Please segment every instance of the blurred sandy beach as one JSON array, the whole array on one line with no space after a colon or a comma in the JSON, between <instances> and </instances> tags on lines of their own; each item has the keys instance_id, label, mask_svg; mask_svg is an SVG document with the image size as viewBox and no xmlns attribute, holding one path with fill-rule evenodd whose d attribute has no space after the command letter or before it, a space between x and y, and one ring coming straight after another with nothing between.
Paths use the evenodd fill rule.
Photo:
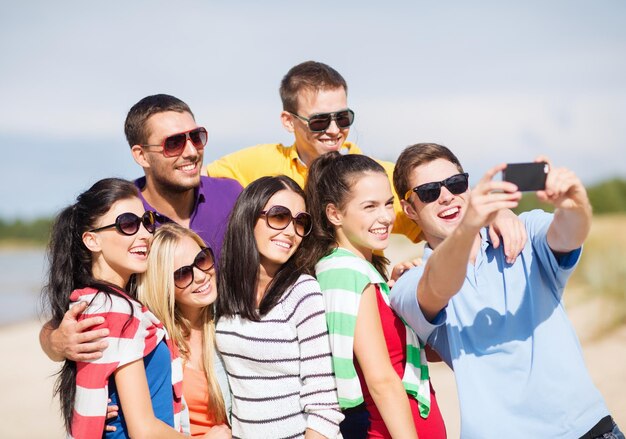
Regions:
<instances>
[{"instance_id":1,"label":"blurred sandy beach","mask_svg":"<svg viewBox=\"0 0 626 439\"><path fill-rule=\"evenodd\" d=\"M4 373L0 373L0 411L2 418L0 425L0 438L64 438L64 431L59 415L57 402L52 400L53 375L59 367L48 359L39 348L38 335L40 324L37 320L32 320L0 326L0 345L3 349L4 357L1 367ZM595 383L601 391L612 414L622 429L626 430L626 325L617 327L605 326L606 317L611 311L610 306L601 299L583 301L567 300L568 296L576 298L576 291L567 290L565 294L568 312L581 341L587 366ZM431 373L450 438L459 438L459 424L458 405L453 375L444 363L431 365ZM395 237L387 256L395 262L409 258L421 252L414 246L408 245Z\"/></svg>"},{"instance_id":2,"label":"blurred sandy beach","mask_svg":"<svg viewBox=\"0 0 626 439\"><path fill-rule=\"evenodd\" d=\"M40 325L36 320L0 328L0 343L5 353L5 359L2 364L3 373L0 373L0 386L2 390L0 400L0 411L2 418L0 425L0 437L8 439L29 438L61 438L65 436L59 415L57 402L52 400L53 375L58 367L39 350L38 335ZM623 326L599 338L585 340L581 336L586 362L595 383L602 393L616 421L623 429L626 423L626 326ZM447 427L449 438L459 438L459 426L458 405L453 375L444 363L431 365L432 379ZM577 328L579 335L582 328Z\"/></svg>"}]
</instances>

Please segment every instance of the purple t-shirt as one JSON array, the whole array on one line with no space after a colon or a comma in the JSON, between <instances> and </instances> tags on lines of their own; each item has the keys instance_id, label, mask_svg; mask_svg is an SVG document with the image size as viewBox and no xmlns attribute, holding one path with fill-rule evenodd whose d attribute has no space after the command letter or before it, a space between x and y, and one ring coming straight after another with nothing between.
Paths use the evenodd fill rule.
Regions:
<instances>
[{"instance_id":1,"label":"purple t-shirt","mask_svg":"<svg viewBox=\"0 0 626 439\"><path fill-rule=\"evenodd\" d=\"M228 221L229 215L242 188L240 184L235 180L224 178L216 178L201 176L200 184L195 194L195 202L190 221L190 228L194 231L213 249L216 259L219 259L222 244ZM146 201L140 191L140 197L146 210L156 211L164 219L160 222L174 221L159 212ZM146 183L146 177L142 177L133 182L141 191Z\"/></svg>"}]
</instances>

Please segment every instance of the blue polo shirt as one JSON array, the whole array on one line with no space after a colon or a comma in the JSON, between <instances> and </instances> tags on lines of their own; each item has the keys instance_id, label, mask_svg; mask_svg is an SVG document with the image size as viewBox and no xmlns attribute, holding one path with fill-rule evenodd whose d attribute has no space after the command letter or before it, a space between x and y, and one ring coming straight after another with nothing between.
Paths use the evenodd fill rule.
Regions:
<instances>
[{"instance_id":1,"label":"blue polo shirt","mask_svg":"<svg viewBox=\"0 0 626 439\"><path fill-rule=\"evenodd\" d=\"M495 438L579 438L609 413L601 395L592 382L585 366L579 341L563 307L562 296L566 282L579 260L581 248L557 258L548 246L546 235L553 215L536 210L520 215L528 233L527 245L513 265L506 263L502 247L494 248L485 229L481 231L481 247L474 264L468 264L466 277L462 288L432 322L427 321L418 304L416 296L417 285L424 271L424 265L414 268L401 277L392 289L391 303L396 312L411 325L421 339L427 341L454 371L461 410L461 437L482 439ZM426 263L433 250L426 246L423 259Z\"/></svg>"},{"instance_id":2,"label":"blue polo shirt","mask_svg":"<svg viewBox=\"0 0 626 439\"><path fill-rule=\"evenodd\" d=\"M190 228L194 231L213 249L216 259L219 259L220 252L230 213L238 196L242 190L241 185L235 180L224 178L214 178L202 176L199 187L195 190L195 201L190 220ZM140 192L140 197L146 210L153 210L163 217L165 222L172 220L159 212L146 201ZM146 183L146 177L142 177L133 182L141 191Z\"/></svg>"}]
</instances>

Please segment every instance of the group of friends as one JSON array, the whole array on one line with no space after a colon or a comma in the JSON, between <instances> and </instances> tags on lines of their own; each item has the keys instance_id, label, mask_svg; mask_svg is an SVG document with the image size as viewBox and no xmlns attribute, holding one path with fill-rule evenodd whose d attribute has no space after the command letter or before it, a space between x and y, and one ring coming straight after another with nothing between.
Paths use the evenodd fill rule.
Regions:
<instances>
[{"instance_id":1,"label":"group of friends","mask_svg":"<svg viewBox=\"0 0 626 439\"><path fill-rule=\"evenodd\" d=\"M507 165L494 166L470 189L468 175L450 148L429 142L407 146L394 164L369 158L347 138L356 113L347 105L347 82L334 68L320 62L309 61L294 66L281 81L282 126L295 137L293 145L262 144L230 154L202 167L208 131L197 124L190 107L178 98L163 94L144 97L128 111L124 130L134 159L146 174L133 182L110 177L96 182L56 217L48 250L50 269L44 292L51 318L40 332L41 347L51 359L63 362L55 388L69 437L226 438L446 438L446 430L429 377L428 361L444 361L455 373L460 404L462 438L624 438L584 366L579 342L563 308L563 287L580 258L582 245L590 229L592 212L584 186L574 172L550 165L545 188L536 195L556 208L552 215L539 210L513 215L521 195L515 184L493 178ZM427 241L422 262L409 261L390 268L384 254L391 232L403 234L414 242Z\"/></svg>"}]
</instances>

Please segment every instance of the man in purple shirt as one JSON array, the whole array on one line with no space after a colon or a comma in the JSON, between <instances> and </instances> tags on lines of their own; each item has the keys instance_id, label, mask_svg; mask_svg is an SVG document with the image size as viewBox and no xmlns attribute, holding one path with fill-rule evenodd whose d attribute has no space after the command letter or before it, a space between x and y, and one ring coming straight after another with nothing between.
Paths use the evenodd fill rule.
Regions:
<instances>
[{"instance_id":1,"label":"man in purple shirt","mask_svg":"<svg viewBox=\"0 0 626 439\"><path fill-rule=\"evenodd\" d=\"M143 168L145 176L136 180L146 210L157 211L160 222L173 221L193 230L219 255L228 217L236 199L242 189L240 184L234 180L217 178L201 177L200 173L202 166L204 147L208 137L206 129L197 125L192 112L188 105L179 99L169 95L159 94L143 98L130 109L125 124L125 134L135 161Z\"/></svg>"},{"instance_id":2,"label":"man in purple shirt","mask_svg":"<svg viewBox=\"0 0 626 439\"><path fill-rule=\"evenodd\" d=\"M208 137L206 129L197 125L193 113L187 104L175 97L163 94L144 97L130 109L125 122L125 132L134 160L143 168L145 176L136 180L145 209L157 211L157 221L161 223L172 221L195 230L214 251L217 258L219 256L229 214L242 188L235 180L200 176L204 150ZM56 362L71 358L77 361L86 361L99 358L106 342L98 340L106 336L105 330L85 331L90 327L99 323L92 318L78 322L77 318L87 305L77 304L67 312L59 328L55 329L46 322L40 333L40 342L45 353Z\"/></svg>"}]
</instances>

